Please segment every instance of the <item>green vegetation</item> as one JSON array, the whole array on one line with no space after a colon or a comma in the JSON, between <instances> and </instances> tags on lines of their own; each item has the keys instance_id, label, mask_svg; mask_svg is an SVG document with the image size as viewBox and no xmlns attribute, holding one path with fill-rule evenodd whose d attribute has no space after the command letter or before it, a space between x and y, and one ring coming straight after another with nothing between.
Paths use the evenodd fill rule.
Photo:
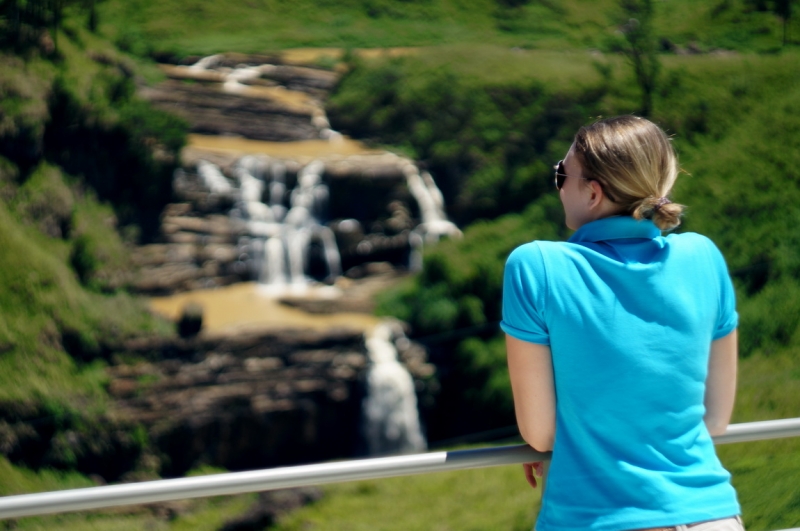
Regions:
<instances>
[{"instance_id":1,"label":"green vegetation","mask_svg":"<svg viewBox=\"0 0 800 531\"><path fill-rule=\"evenodd\" d=\"M410 0L399 3L388 0L351 0L345 3L326 0L256 0L231 4L204 0L193 2L174 0L151 2L144 0L108 0L98 6L100 31L112 37L122 48L140 55L174 55L209 54L224 51L258 52L295 47L339 47L343 48L440 45L470 43L541 49L606 49L617 38L615 32L623 14L615 0L599 0L588 4L580 0L568 0L560 2L525 0ZM699 4L691 0L672 0L667 3L655 2L656 12L654 31L666 49L676 44L702 50L718 48L746 51L775 51L783 46L783 19L764 2L749 0L724 0ZM797 35L797 17L787 18L788 36Z\"/></svg>"},{"instance_id":2,"label":"green vegetation","mask_svg":"<svg viewBox=\"0 0 800 531\"><path fill-rule=\"evenodd\" d=\"M384 143L394 144L427 163L451 205L450 213L459 224L466 224L480 218L493 218L505 212L522 210L528 202L550 188L551 160L558 160L569 145L563 141L590 116L601 112L603 98L608 88L606 77L589 86L566 88L557 92L537 79L500 81L485 77L462 75L444 65L436 65L414 58L404 58L372 66L355 67L342 81L329 106L330 117L337 127L357 137L378 139Z\"/></svg>"},{"instance_id":3,"label":"green vegetation","mask_svg":"<svg viewBox=\"0 0 800 531\"><path fill-rule=\"evenodd\" d=\"M158 531L217 531L231 516L245 512L257 498L255 494L220 497L180 501L170 505L150 507L134 506L116 508L90 513L71 513L60 515L24 518L8 522L10 528L28 531L48 531L55 529L70 531L139 531L143 529ZM49 491L96 486L93 481L77 473L43 470L37 473L12 465L0 456L0 474L4 480L0 484L0 495ZM207 468L201 468L187 475L210 474L219 471Z\"/></svg>"},{"instance_id":4,"label":"green vegetation","mask_svg":"<svg viewBox=\"0 0 800 531\"><path fill-rule=\"evenodd\" d=\"M72 9L87 13L87 26L92 30L96 29L96 23L97 17L95 0L60 0L46 1L24 0L1 0L0 5L0 12L3 16L3 32L0 41L1 45L25 52L30 48L44 45L49 53L58 53L58 33L62 30L66 12Z\"/></svg>"},{"instance_id":5,"label":"green vegetation","mask_svg":"<svg viewBox=\"0 0 800 531\"><path fill-rule=\"evenodd\" d=\"M284 518L275 529L282 531L290 531L314 529L358 531L375 529L404 531L495 530L523 531L531 529L540 490L532 491L525 481L520 466L511 466L396 478L377 481L363 481L327 487L325 498L315 504L296 511Z\"/></svg>"},{"instance_id":6,"label":"green vegetation","mask_svg":"<svg viewBox=\"0 0 800 531\"><path fill-rule=\"evenodd\" d=\"M141 208L146 204L156 210L170 199L170 180L186 129L176 118L153 111L133 95L137 61L124 56L73 19L63 19L58 11L68 3L2 2L0 27L15 29L0 54L0 166L0 272L0 448L12 464L29 468L2 474L0 490L7 493L35 487L37 480L49 488L89 482L77 472L116 481L127 474L154 474L152 450L144 430L110 413L105 366L129 338L173 333L171 325L152 315L142 302L124 291L131 279L130 244L153 227L159 213ZM58 49L50 48L50 39L58 40Z\"/></svg>"},{"instance_id":7,"label":"green vegetation","mask_svg":"<svg viewBox=\"0 0 800 531\"><path fill-rule=\"evenodd\" d=\"M636 80L642 92L642 103L640 111L643 116L649 117L653 109L653 98L660 69L660 63L657 52L658 46L653 29L653 23L655 15L655 5L653 0L622 0L620 4L625 16L625 21L621 28L625 43L618 48L628 58L633 68Z\"/></svg>"},{"instance_id":8,"label":"green vegetation","mask_svg":"<svg viewBox=\"0 0 800 531\"><path fill-rule=\"evenodd\" d=\"M154 476L157 468L144 433L109 416L104 364L124 340L135 335L174 333L124 290L130 277L129 244L152 236L161 207L169 198L169 179L184 141L185 125L136 98L136 86L159 76L146 57L180 57L229 51L266 52L301 46L358 47L418 46L404 58L376 62L346 53L349 69L328 105L334 126L362 139L402 151L425 163L445 191L449 211L464 228L464 240L443 242L425 251L425 271L380 300L380 310L408 321L439 362L442 393L427 418L431 440L514 423L502 338L497 333L503 260L515 246L533 239L565 239L561 206L551 187L552 164L564 155L578 126L597 116L644 110L674 136L684 169L674 197L689 207L682 229L707 234L723 249L736 283L741 319L742 366L735 422L795 416L800 407L800 242L796 227L800 219L800 56L794 46L800 33L791 1L743 0L649 2L498 0L349 0L251 0L247 2L114 0L60 3L1 0L0 9L0 133L0 443L1 494L92 485L86 474L98 473L112 479ZM517 466L326 487L326 498L286 517L278 528L361 529L530 529L537 502ZM749 530L769 530L797 526L800 510L793 479L800 471L800 440L729 445L719 451L739 490ZM19 520L19 529L215 529L251 504L253 495L186 502L168 519L145 508ZM32 419L46 419L47 436L28 430ZM101 468L111 455L120 458L116 469Z\"/></svg>"}]
</instances>

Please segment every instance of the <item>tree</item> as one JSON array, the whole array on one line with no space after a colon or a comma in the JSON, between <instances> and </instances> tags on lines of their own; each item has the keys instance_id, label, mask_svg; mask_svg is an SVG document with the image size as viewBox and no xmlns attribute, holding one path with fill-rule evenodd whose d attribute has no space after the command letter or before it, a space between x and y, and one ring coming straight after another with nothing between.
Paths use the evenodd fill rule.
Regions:
<instances>
[{"instance_id":1,"label":"tree","mask_svg":"<svg viewBox=\"0 0 800 531\"><path fill-rule=\"evenodd\" d=\"M63 23L65 9L72 5L77 5L81 9L89 11L91 17L94 11L94 2L86 0L0 0L0 46L5 45L17 49L26 48L39 43L43 33L50 30L57 51L58 33Z\"/></svg>"},{"instance_id":2,"label":"tree","mask_svg":"<svg viewBox=\"0 0 800 531\"><path fill-rule=\"evenodd\" d=\"M648 117L652 112L654 94L660 69L660 63L657 53L657 44L652 27L652 23L654 16L654 0L620 0L620 6L627 20L620 28L625 40L621 51L626 55L632 64L637 82L642 91L642 103L641 114Z\"/></svg>"},{"instance_id":3,"label":"tree","mask_svg":"<svg viewBox=\"0 0 800 531\"><path fill-rule=\"evenodd\" d=\"M788 43L788 25L791 18L793 5L796 0L775 0L774 5L774 12L779 16L780 16L783 22L783 47Z\"/></svg>"},{"instance_id":4,"label":"tree","mask_svg":"<svg viewBox=\"0 0 800 531\"><path fill-rule=\"evenodd\" d=\"M92 32L96 32L99 24L98 20L97 5L97 0L84 0L84 8L88 10L87 28Z\"/></svg>"},{"instance_id":5,"label":"tree","mask_svg":"<svg viewBox=\"0 0 800 531\"><path fill-rule=\"evenodd\" d=\"M752 9L762 12L771 12L781 18L783 25L783 46L790 42L789 33L789 24L793 13L793 9L798 0L747 0L746 4Z\"/></svg>"}]
</instances>

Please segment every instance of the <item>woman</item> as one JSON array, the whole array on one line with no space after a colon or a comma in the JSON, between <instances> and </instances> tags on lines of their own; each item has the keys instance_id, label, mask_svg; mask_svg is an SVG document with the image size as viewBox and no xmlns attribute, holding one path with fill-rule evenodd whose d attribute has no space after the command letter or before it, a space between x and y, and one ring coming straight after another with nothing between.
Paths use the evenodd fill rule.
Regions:
<instances>
[{"instance_id":1,"label":"woman","mask_svg":"<svg viewBox=\"0 0 800 531\"><path fill-rule=\"evenodd\" d=\"M506 332L508 362L518 425L525 440L537 451L554 451L536 531L571 530L641 530L646 529L741 530L740 508L728 474L717 459L711 437L725 432L731 415L735 391L737 347L734 291L722 255L710 240L695 233L661 235L677 226L683 207L667 199L678 173L676 156L665 133L653 123L632 115L598 121L580 130L564 160L557 166L556 179L568 227L576 231L567 242L535 241L517 248L510 256L505 269L502 328ZM531 468L541 473L541 462L525 466L529 483L537 485Z\"/></svg>"}]
</instances>

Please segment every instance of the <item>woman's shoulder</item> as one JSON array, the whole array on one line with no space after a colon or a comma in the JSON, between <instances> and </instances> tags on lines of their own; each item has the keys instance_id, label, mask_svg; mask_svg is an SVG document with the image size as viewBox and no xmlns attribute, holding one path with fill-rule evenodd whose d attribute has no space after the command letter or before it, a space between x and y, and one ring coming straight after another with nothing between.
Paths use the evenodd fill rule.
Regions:
<instances>
[{"instance_id":1,"label":"woman's shoulder","mask_svg":"<svg viewBox=\"0 0 800 531\"><path fill-rule=\"evenodd\" d=\"M713 254L721 254L717 246L712 239L707 236L698 233L690 232L683 232L685 233L670 234L666 236L667 241L672 245L677 245L691 251L697 251L704 249Z\"/></svg>"},{"instance_id":2,"label":"woman's shoulder","mask_svg":"<svg viewBox=\"0 0 800 531\"><path fill-rule=\"evenodd\" d=\"M693 232L682 232L680 233L671 233L666 236L667 239L671 241L682 242L689 244L690 243L706 245L714 245L713 241L705 235Z\"/></svg>"},{"instance_id":3,"label":"woman's shoulder","mask_svg":"<svg viewBox=\"0 0 800 531\"><path fill-rule=\"evenodd\" d=\"M703 257L714 267L712 268L720 273L728 274L728 269L726 260L722 252L711 238L701 234L690 232L667 235L667 240L672 247L677 247L688 260L696 261L698 258Z\"/></svg>"},{"instance_id":4,"label":"woman's shoulder","mask_svg":"<svg viewBox=\"0 0 800 531\"><path fill-rule=\"evenodd\" d=\"M509 256L508 260L534 260L538 262L542 261L544 256L550 256L567 252L568 242L564 242L541 240L534 240L520 245L513 250Z\"/></svg>"}]
</instances>

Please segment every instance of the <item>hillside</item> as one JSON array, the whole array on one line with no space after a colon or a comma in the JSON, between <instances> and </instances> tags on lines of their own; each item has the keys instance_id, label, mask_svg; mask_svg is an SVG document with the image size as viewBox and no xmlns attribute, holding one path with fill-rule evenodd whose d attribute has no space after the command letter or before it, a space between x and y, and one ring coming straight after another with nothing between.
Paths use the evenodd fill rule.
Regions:
<instances>
[{"instance_id":1,"label":"hillside","mask_svg":"<svg viewBox=\"0 0 800 531\"><path fill-rule=\"evenodd\" d=\"M436 0L351 0L252 0L247 2L108 0L98 3L99 32L86 31L86 14L73 5L53 43L44 39L24 50L7 49L0 57L0 234L5 253L0 257L0 404L1 494L92 485L91 473L113 480L153 477L158 465L141 430L109 416L106 366L129 337L173 335L172 324L152 317L128 290L129 246L152 237L184 139L185 123L153 110L136 96L137 89L160 80L152 58L176 60L225 51L261 53L298 47L322 47L316 65L348 69L326 107L336 130L408 154L427 166L443 187L451 214L466 231L463 241L446 241L426 252L424 272L381 299L381 311L407 320L441 368L442 393L428 413L428 435L433 441L513 423L502 341L496 332L503 261L513 247L534 238L565 239L560 204L551 189L551 164L562 157L576 128L596 116L640 111L640 91L620 50L623 15L614 1ZM800 57L795 44L782 45L782 20L761 1L727 0L708 4L674 0L657 2L652 31L661 66L651 116L673 135L684 171L674 197L689 207L682 229L708 234L723 250L735 280L741 316L742 365L735 422L795 416L800 409L800 243L795 226L800 219ZM328 487L324 500L285 517L281 529L428 529L434 520L450 527L529 529L537 501L514 468ZM800 473L799 440L727 446L719 451L740 492L748 529L769 530L798 526L800 513L793 479ZM216 529L251 505L253 496L190 502L160 509L20 520L19 529ZM39 418L51 445L28 454L19 449L34 438L19 427ZM503 499L504 520L491 518L479 503L496 496ZM354 50L388 47L412 47L396 59ZM796 17L788 25L789 35L800 35ZM117 460L117 469L98 469L98 465Z\"/></svg>"},{"instance_id":2,"label":"hillside","mask_svg":"<svg viewBox=\"0 0 800 531\"><path fill-rule=\"evenodd\" d=\"M259 0L230 4L211 1L165 0L161 2L108 0L99 5L100 27L124 48L140 54L204 55L224 51L256 52L301 47L367 48L403 46L434 46L446 44L494 44L507 47L556 50L606 48L620 25L627 22L614 0L585 1L569 0L561 2L530 0L476 0L469 2L454 0L410 0L400 3L389 0L351 0L345 3L322 0ZM768 3L740 0L699 3L690 0L655 2L658 15L655 29L667 50L673 45L703 50L718 48L745 51L775 51L781 46L782 26L779 18L766 10ZM797 22L792 20L790 29L796 36Z\"/></svg>"}]
</instances>

